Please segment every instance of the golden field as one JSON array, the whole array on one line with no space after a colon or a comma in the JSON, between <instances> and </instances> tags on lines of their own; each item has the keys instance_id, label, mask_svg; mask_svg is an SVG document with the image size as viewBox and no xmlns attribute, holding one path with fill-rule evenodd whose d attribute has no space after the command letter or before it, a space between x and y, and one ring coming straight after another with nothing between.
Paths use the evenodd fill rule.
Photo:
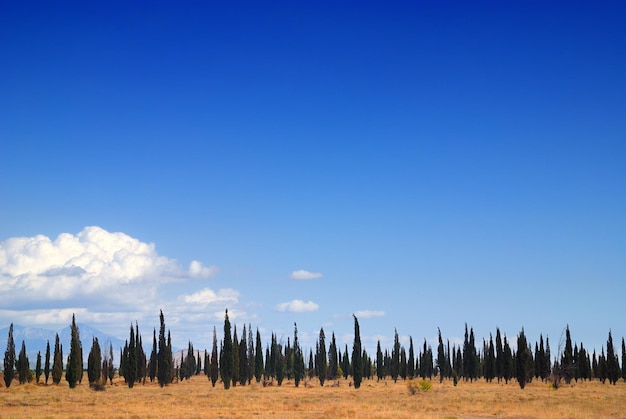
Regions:
<instances>
[{"instance_id":1,"label":"golden field","mask_svg":"<svg viewBox=\"0 0 626 419\"><path fill-rule=\"evenodd\" d=\"M316 379L298 388L286 380L282 387L274 386L265 387L256 383L224 390L220 382L214 389L204 374L187 381L160 388L156 382L129 388L120 380L116 380L103 391L94 391L84 382L75 389L70 389L65 381L58 385L13 384L10 388L0 387L0 418L22 418L26 417L49 418L116 418L271 417L325 418L344 417L371 418L407 418L411 417L452 418L500 417L507 418L541 417L552 418L583 418L626 417L626 384L622 380L615 386L596 382L581 382L553 390L546 383L534 382L522 390L515 381L507 385L480 381L472 383L459 382L456 388L450 381L433 382L432 390L411 395L406 382L364 380L359 390L350 387L348 381L340 380L340 387L330 387L335 382L327 382L323 388Z\"/></svg>"}]
</instances>

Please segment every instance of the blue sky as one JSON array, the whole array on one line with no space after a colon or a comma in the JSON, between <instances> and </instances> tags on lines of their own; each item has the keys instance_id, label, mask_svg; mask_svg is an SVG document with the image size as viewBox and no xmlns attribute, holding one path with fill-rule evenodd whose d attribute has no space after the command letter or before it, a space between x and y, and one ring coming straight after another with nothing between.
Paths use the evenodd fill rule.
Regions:
<instances>
[{"instance_id":1,"label":"blue sky","mask_svg":"<svg viewBox=\"0 0 626 419\"><path fill-rule=\"evenodd\" d=\"M426 2L298 2L215 4L208 2L108 2L104 4L15 2L0 5L0 293L16 297L0 311L0 323L65 327L74 311L80 321L122 337L135 319L144 331L158 325L158 308L163 308L177 346L208 344L214 324L220 331L225 306L231 310L235 323L290 337L296 321L304 344L312 346L319 327L351 345L352 314L358 311L365 348L374 352L376 339L391 347L394 329L418 343L435 338L439 326L447 339L462 338L466 322L475 329L478 340L499 328L511 338L524 327L531 342L548 334L554 347L568 322L574 339L599 350L611 328L615 337L626 336L626 28L623 2Z\"/></svg>"}]
</instances>

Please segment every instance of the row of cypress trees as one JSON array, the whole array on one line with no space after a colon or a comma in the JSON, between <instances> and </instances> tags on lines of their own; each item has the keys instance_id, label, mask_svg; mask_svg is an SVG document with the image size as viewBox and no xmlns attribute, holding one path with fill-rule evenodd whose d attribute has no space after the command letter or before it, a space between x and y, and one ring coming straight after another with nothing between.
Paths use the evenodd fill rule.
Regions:
<instances>
[{"instance_id":1,"label":"row of cypress trees","mask_svg":"<svg viewBox=\"0 0 626 419\"><path fill-rule=\"evenodd\" d=\"M393 349L382 351L379 340L374 361L361 346L358 318L354 317L354 341L351 356L346 345L343 355L337 346L334 332L327 352L324 329L320 330L314 354L310 349L307 369L303 350L299 342L297 325L294 324L293 341L288 336L286 344L279 342L274 332L263 356L263 346L258 328L254 341L252 327L244 325L242 336L238 338L236 325L232 334L230 320L226 309L224 324L224 335L219 351L215 327L213 331L213 345L210 355L205 349L203 363L190 342L186 356L182 352L180 364L174 366L170 331L166 332L163 311L160 312L160 327L158 340L154 329L152 350L148 359L145 354L137 322L130 327L130 336L120 354L119 374L131 389L135 383L157 380L161 388L179 379L187 379L203 371L214 387L220 378L225 389L238 385L250 384L252 379L266 383L276 380L279 387L285 378L294 380L296 387L307 378L317 377L322 387L325 381L351 377L355 388L359 388L363 378L393 379L434 378L472 381L481 377L489 382L495 379L507 382L515 377L522 388L534 378L546 380L550 377L557 388L561 379L568 384L573 380L588 380L595 378L615 384L619 378L626 379L626 345L622 337L622 368L609 331L606 352L590 355L582 345L572 344L569 326L565 330L564 345L559 345L558 357L552 362L549 339L544 342L542 335L534 350L527 341L523 328L517 337L517 349L513 351L506 337L497 328L495 342L490 334L488 342L484 338L482 351L477 351L473 328L465 327L464 345L445 345L439 329L436 360L425 339L422 350L417 355L410 336L408 355L395 329ZM103 355L98 339L94 337L87 361L87 372L90 385L112 383L114 375L112 346L106 347ZM33 380L24 342L18 358L15 357L15 345L11 323L4 360L4 384L9 387L16 371L21 384ZM71 389L81 383L83 376L83 352L78 328L72 316L70 349L65 375ZM37 355L35 378L38 383L42 372L47 385L50 374L55 385L61 381L63 372L63 349L57 333L51 367L50 343L46 346L45 363L43 367L41 353Z\"/></svg>"}]
</instances>

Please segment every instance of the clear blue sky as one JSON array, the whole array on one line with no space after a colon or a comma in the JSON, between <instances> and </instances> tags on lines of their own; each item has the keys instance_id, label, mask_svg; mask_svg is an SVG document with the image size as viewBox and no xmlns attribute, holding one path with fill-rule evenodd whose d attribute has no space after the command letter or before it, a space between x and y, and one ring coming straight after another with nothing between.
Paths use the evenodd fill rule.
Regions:
<instances>
[{"instance_id":1,"label":"clear blue sky","mask_svg":"<svg viewBox=\"0 0 626 419\"><path fill-rule=\"evenodd\" d=\"M177 346L208 344L214 324L220 331L225 306L230 308L240 329L244 322L289 337L296 321L306 346L322 326L351 345L352 313L359 312L364 345L372 352L378 338L391 347L394 329L420 344L441 329L445 338L462 338L465 321L475 329L478 342L498 327L511 338L524 327L531 342L548 334L555 350L562 329L569 323L573 338L599 350L611 328L616 340L626 335L626 3L618 1L583 2L417 2L239 2L229 5L206 2L61 2L3 2L0 8L0 196L0 325L67 326L69 311L76 311L78 320L124 338L129 323L137 319L144 331L158 325L158 308L163 308Z\"/></svg>"}]
</instances>

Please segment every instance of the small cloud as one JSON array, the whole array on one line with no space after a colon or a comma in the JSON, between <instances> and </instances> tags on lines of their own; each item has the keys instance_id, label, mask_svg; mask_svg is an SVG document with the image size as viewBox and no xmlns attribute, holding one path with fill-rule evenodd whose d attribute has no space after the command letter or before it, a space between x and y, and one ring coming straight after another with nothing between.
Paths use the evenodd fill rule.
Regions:
<instances>
[{"instance_id":1,"label":"small cloud","mask_svg":"<svg viewBox=\"0 0 626 419\"><path fill-rule=\"evenodd\" d=\"M275 310L282 312L293 312L297 313L302 312L313 312L319 310L319 305L311 301L305 302L301 300L296 299L288 302L281 303L275 306Z\"/></svg>"},{"instance_id":2,"label":"small cloud","mask_svg":"<svg viewBox=\"0 0 626 419\"><path fill-rule=\"evenodd\" d=\"M214 303L237 303L238 301L239 292L233 289L220 289L217 293L209 288L207 288L190 295L183 295L182 300L186 303L195 304L205 306Z\"/></svg>"},{"instance_id":3,"label":"small cloud","mask_svg":"<svg viewBox=\"0 0 626 419\"><path fill-rule=\"evenodd\" d=\"M291 278L297 280L308 280L320 278L324 275L321 273L310 272L305 270L296 270L298 271L293 271L290 275Z\"/></svg>"},{"instance_id":4,"label":"small cloud","mask_svg":"<svg viewBox=\"0 0 626 419\"><path fill-rule=\"evenodd\" d=\"M364 319L376 317L383 317L385 316L385 312L381 310L359 310L354 313L354 314L357 318Z\"/></svg>"},{"instance_id":5,"label":"small cloud","mask_svg":"<svg viewBox=\"0 0 626 419\"><path fill-rule=\"evenodd\" d=\"M200 261L192 260L189 266L188 273L191 278L208 278L216 274L219 269L215 266L211 266L205 267Z\"/></svg>"}]
</instances>

